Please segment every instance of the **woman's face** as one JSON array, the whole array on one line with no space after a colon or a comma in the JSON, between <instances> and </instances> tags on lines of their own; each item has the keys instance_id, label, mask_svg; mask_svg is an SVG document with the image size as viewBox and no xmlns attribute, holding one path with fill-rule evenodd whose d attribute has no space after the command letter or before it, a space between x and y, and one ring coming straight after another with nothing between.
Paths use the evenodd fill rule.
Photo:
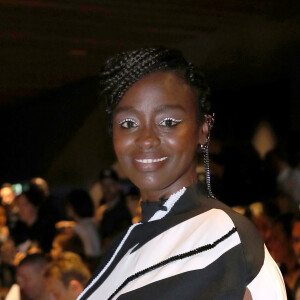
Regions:
<instances>
[{"instance_id":1,"label":"woman's face","mask_svg":"<svg viewBox=\"0 0 300 300\"><path fill-rule=\"evenodd\" d=\"M171 72L158 72L151 74L138 81L126 92L114 111L113 120L113 138L115 151L122 168L131 181L140 188L143 200L157 201L163 195L167 197L185 186L189 186L197 180L196 171L196 154L199 143L205 143L207 125L200 127L197 121L197 92L194 90L175 74Z\"/></svg>"}]
</instances>

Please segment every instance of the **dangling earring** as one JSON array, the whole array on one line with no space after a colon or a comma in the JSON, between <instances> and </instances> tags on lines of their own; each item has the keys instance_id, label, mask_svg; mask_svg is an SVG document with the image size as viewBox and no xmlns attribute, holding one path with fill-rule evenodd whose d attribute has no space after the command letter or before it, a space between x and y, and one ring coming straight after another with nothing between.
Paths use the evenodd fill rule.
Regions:
<instances>
[{"instance_id":1,"label":"dangling earring","mask_svg":"<svg viewBox=\"0 0 300 300\"><path fill-rule=\"evenodd\" d=\"M211 116L207 115L205 116L208 123L209 128L209 132L207 137L205 145L200 145L201 149L202 149L204 162L205 169L205 173L207 189L209 197L214 198L216 198L212 192L211 189L211 178L209 162L209 153L208 146L210 139L210 132L213 126L215 113Z\"/></svg>"}]
</instances>

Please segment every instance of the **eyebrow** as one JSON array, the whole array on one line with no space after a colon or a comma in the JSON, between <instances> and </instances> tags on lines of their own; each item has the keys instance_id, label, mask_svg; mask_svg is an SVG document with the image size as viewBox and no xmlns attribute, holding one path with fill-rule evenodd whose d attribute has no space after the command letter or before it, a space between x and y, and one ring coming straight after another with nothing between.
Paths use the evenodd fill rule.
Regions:
<instances>
[{"instance_id":1,"label":"eyebrow","mask_svg":"<svg viewBox=\"0 0 300 300\"><path fill-rule=\"evenodd\" d=\"M180 105L162 104L164 105L160 105L155 108L155 112L161 112L165 110L180 110L184 111L184 108ZM116 107L114 111L114 114L121 113L125 111L136 111L135 107L133 106L122 106L120 107Z\"/></svg>"},{"instance_id":2,"label":"eyebrow","mask_svg":"<svg viewBox=\"0 0 300 300\"><path fill-rule=\"evenodd\" d=\"M165 104L167 105L161 105L155 108L155 109L156 112L160 112L166 110L182 110L183 112L184 108L182 106L177 104L178 105L169 105Z\"/></svg>"},{"instance_id":3,"label":"eyebrow","mask_svg":"<svg viewBox=\"0 0 300 300\"><path fill-rule=\"evenodd\" d=\"M136 109L132 106L122 106L120 107L118 106L114 109L113 114L115 114L120 113L124 111L133 111Z\"/></svg>"}]
</instances>

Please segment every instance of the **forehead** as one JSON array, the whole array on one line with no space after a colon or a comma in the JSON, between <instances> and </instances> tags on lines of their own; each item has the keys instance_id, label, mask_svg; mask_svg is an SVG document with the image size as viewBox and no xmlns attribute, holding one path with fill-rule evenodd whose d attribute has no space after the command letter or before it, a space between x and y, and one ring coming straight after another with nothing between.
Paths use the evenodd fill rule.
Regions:
<instances>
[{"instance_id":1,"label":"forehead","mask_svg":"<svg viewBox=\"0 0 300 300\"><path fill-rule=\"evenodd\" d=\"M14 193L12 189L13 188L7 187L5 187L0 190L0 194L3 196L10 195Z\"/></svg>"},{"instance_id":2,"label":"forehead","mask_svg":"<svg viewBox=\"0 0 300 300\"><path fill-rule=\"evenodd\" d=\"M47 277L46 280L47 290L48 288L50 292L62 292L66 290L66 289L62 281L57 278L53 276L49 276L51 277Z\"/></svg>"},{"instance_id":3,"label":"forehead","mask_svg":"<svg viewBox=\"0 0 300 300\"><path fill-rule=\"evenodd\" d=\"M196 105L197 91L188 84L180 77L176 73L169 71L157 71L146 76L131 86L126 92L117 106L116 111L121 107L128 106L137 106L140 104L147 104L148 106L152 104L156 105L179 105L184 107L189 106L193 107Z\"/></svg>"},{"instance_id":4,"label":"forehead","mask_svg":"<svg viewBox=\"0 0 300 300\"><path fill-rule=\"evenodd\" d=\"M30 263L19 266L17 269L18 276L20 276L26 278L31 278L35 277L40 276L40 272L38 271L38 267L34 264L28 264Z\"/></svg>"}]
</instances>

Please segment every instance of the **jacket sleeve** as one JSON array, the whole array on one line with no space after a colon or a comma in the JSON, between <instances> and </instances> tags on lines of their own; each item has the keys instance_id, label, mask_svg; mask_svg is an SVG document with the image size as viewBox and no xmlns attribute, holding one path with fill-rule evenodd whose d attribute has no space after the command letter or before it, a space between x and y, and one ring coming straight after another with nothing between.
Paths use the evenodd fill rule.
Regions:
<instances>
[{"instance_id":1,"label":"jacket sleeve","mask_svg":"<svg viewBox=\"0 0 300 300\"><path fill-rule=\"evenodd\" d=\"M276 300L280 300L287 299L285 285L280 271L277 265L272 258L268 251L266 247L264 247L264 252L265 252L263 264L259 272L253 280L248 284L247 288L250 292L253 300L265 300L269 299Z\"/></svg>"}]
</instances>

